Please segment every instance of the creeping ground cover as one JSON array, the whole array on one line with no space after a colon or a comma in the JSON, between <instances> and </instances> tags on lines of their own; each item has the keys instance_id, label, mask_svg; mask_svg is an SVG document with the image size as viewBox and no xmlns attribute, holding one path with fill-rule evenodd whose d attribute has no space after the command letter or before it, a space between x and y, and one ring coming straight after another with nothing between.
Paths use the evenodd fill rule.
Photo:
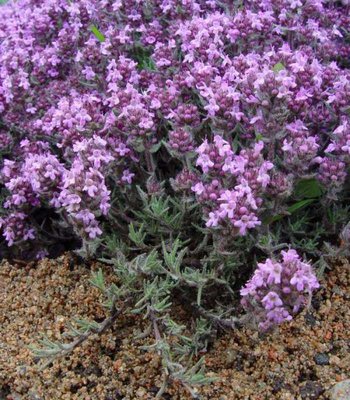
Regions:
<instances>
[{"instance_id":1,"label":"creeping ground cover","mask_svg":"<svg viewBox=\"0 0 350 400\"><path fill-rule=\"evenodd\" d=\"M0 6L0 223L2 256L20 259L39 259L72 248L84 259L97 258L112 265L118 282L106 286L102 272L95 273L91 281L106 297L107 318L104 322L76 321L71 330L72 342L54 343L44 338L36 354L51 357L68 353L94 333L102 333L115 322L120 313L140 313L150 323L144 333L156 336L153 349L162 355L165 381L158 394L163 392L169 379L180 380L195 397L193 385L207 382L200 357L220 331L249 323L264 331L291 319L302 307L311 305L312 292L320 286L317 277L327 268L329 257L347 252L349 242L350 86L350 2L325 0L197 0L11 0ZM187 306L192 319L187 327L178 323L173 311L174 301Z\"/></svg>"}]
</instances>

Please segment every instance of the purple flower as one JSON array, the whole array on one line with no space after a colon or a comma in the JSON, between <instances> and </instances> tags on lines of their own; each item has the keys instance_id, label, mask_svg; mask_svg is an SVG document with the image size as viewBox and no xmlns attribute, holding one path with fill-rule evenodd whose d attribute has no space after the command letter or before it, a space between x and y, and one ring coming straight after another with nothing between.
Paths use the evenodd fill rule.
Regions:
<instances>
[{"instance_id":1,"label":"purple flower","mask_svg":"<svg viewBox=\"0 0 350 400\"><path fill-rule=\"evenodd\" d=\"M242 298L242 304L248 312L252 312L258 320L260 328L265 330L270 328L275 325L292 319L291 314L298 312L301 306L306 303L307 298L311 299L312 292L320 286L309 264L302 261L295 250L281 251L282 261L273 260L268 258L265 262L259 263L257 268L252 277L240 291Z\"/></svg>"},{"instance_id":2,"label":"purple flower","mask_svg":"<svg viewBox=\"0 0 350 400\"><path fill-rule=\"evenodd\" d=\"M196 164L196 165L201 167L203 171L203 172L207 173L211 167L212 168L214 166L214 162L210 159L209 155L205 154L201 154L198 158Z\"/></svg>"},{"instance_id":3,"label":"purple flower","mask_svg":"<svg viewBox=\"0 0 350 400\"><path fill-rule=\"evenodd\" d=\"M75 214L74 216L77 220L81 220L84 224L84 225L88 225L93 221L95 220L95 215L92 213L87 209L83 210L82 210Z\"/></svg>"},{"instance_id":4,"label":"purple flower","mask_svg":"<svg viewBox=\"0 0 350 400\"><path fill-rule=\"evenodd\" d=\"M282 301L276 292L270 291L266 296L262 298L261 302L266 310L271 310L277 307L279 307L283 305L283 303Z\"/></svg>"},{"instance_id":5,"label":"purple flower","mask_svg":"<svg viewBox=\"0 0 350 400\"><path fill-rule=\"evenodd\" d=\"M206 223L206 226L209 227L214 227L218 226L219 221L221 217L220 216L217 212L210 212L209 214L209 218Z\"/></svg>"},{"instance_id":6,"label":"purple flower","mask_svg":"<svg viewBox=\"0 0 350 400\"><path fill-rule=\"evenodd\" d=\"M98 236L102 234L102 230L97 226L99 225L90 225L86 227L85 230L87 232L90 239L94 239Z\"/></svg>"},{"instance_id":7,"label":"purple flower","mask_svg":"<svg viewBox=\"0 0 350 400\"><path fill-rule=\"evenodd\" d=\"M266 278L266 282L269 284L280 284L281 282L281 278L282 270L283 268L281 264L272 260L268 259L267 259L265 263L262 263L258 264L259 267L264 274Z\"/></svg>"},{"instance_id":8,"label":"purple flower","mask_svg":"<svg viewBox=\"0 0 350 400\"><path fill-rule=\"evenodd\" d=\"M87 80L91 80L95 78L96 75L92 68L88 66L86 66L82 71L82 72Z\"/></svg>"},{"instance_id":9,"label":"purple flower","mask_svg":"<svg viewBox=\"0 0 350 400\"><path fill-rule=\"evenodd\" d=\"M245 2L242 8L232 7L232 1L181 1L79 0L74 2L45 0L20 0L8 2L0 8L0 118L6 128L0 128L1 184L6 190L4 219L19 220L12 216L49 205L78 234L86 238L101 234L88 217L74 218L85 210L97 219L102 213L107 219L110 208L121 196L132 197L138 184L147 189L146 176L164 177L170 182L157 182L166 192L171 185L178 196L198 203L207 226L215 228L215 234L247 235L259 229L263 215L283 211L297 181L315 177L322 183L324 195L333 206L345 187L350 163L350 120L349 116L350 80L350 45L347 39L350 21L348 0L337 2L290 0ZM11 222L6 234L11 243L20 242L25 234L31 236L23 227L17 230ZM308 286L297 273L292 290ZM98 21L101 37L97 38L90 28L92 21ZM268 285L278 285L278 272L270 272ZM144 51L142 62L135 52ZM167 144L157 150L158 143ZM91 232L84 229L90 224Z\"/></svg>"},{"instance_id":10,"label":"purple flower","mask_svg":"<svg viewBox=\"0 0 350 400\"><path fill-rule=\"evenodd\" d=\"M134 176L135 176L135 174L130 172L128 169L127 169L123 171L123 174L121 180L126 183L131 184Z\"/></svg>"},{"instance_id":11,"label":"purple flower","mask_svg":"<svg viewBox=\"0 0 350 400\"><path fill-rule=\"evenodd\" d=\"M191 190L197 194L197 195L201 195L204 191L205 190L204 186L202 182L199 182L197 183L191 187Z\"/></svg>"}]
</instances>

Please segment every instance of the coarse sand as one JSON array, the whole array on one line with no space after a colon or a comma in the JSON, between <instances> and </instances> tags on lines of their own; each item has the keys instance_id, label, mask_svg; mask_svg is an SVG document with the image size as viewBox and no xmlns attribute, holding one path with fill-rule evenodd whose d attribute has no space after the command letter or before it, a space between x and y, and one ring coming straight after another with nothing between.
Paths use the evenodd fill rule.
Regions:
<instances>
[{"instance_id":1,"label":"coarse sand","mask_svg":"<svg viewBox=\"0 0 350 400\"><path fill-rule=\"evenodd\" d=\"M0 400L111 400L154 399L162 381L161 361L158 355L141 349L142 345L152 344L153 337L135 341L134 336L140 333L146 324L140 316L122 316L111 330L98 337L92 337L67 357L58 359L45 369L40 369L38 360L31 353L27 346L37 342L40 333L45 333L53 340L62 339L62 334L73 317L89 318L100 322L105 316L101 295L89 282L92 270L102 267L109 283L115 278L109 267L97 264L89 266L74 263L71 255L67 254L55 260L45 260L33 265L11 265L4 261L0 266ZM270 333L262 335L248 329L242 329L222 334L206 354L207 376L216 375L219 379L206 387L198 387L198 394L201 399L224 400L245 399L250 400L291 399L329 399L329 390L335 384L350 377L350 263L346 260L339 260L325 276L321 288L314 297L312 310L304 311L290 323L285 324ZM164 399L184 400L191 399L186 389L176 382L172 382L164 395Z\"/></svg>"}]
</instances>

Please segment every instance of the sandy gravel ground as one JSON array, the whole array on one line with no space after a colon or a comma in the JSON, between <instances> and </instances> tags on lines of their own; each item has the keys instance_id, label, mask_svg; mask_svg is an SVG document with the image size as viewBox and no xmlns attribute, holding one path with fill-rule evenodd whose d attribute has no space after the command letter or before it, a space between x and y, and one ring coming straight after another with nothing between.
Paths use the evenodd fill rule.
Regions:
<instances>
[{"instance_id":1,"label":"sandy gravel ground","mask_svg":"<svg viewBox=\"0 0 350 400\"><path fill-rule=\"evenodd\" d=\"M65 255L53 261L44 260L35 266L12 265L4 262L0 265L0 400L112 400L153 399L161 383L161 368L159 356L138 349L140 345L151 344L152 338L134 341L133 335L139 333L143 323L141 318L128 316L119 319L114 328L102 336L89 341L65 358L57 360L48 368L40 371L38 360L31 355L28 345L37 341L40 332L45 332L53 339L60 338L72 316L88 317L100 321L105 315L100 303L99 293L89 283L90 271L86 266L73 264L71 255ZM220 379L207 387L197 389L202 399L225 400L243 399L259 400L282 399L286 400L311 399L329 399L329 390L334 384L350 377L350 266L347 260L340 261L327 276L313 302L314 310L302 313L292 322L264 336L247 329L231 332L221 336L206 356L208 375L216 374ZM185 400L190 398L185 390L175 382L164 395L164 399ZM114 278L104 266L109 281Z\"/></svg>"}]
</instances>

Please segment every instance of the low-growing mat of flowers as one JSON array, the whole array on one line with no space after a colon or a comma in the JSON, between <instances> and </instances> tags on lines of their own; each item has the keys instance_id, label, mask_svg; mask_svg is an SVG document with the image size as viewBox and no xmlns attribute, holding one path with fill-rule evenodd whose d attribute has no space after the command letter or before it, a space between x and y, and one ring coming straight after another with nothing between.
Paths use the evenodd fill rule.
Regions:
<instances>
[{"instance_id":1,"label":"low-growing mat of flowers","mask_svg":"<svg viewBox=\"0 0 350 400\"><path fill-rule=\"evenodd\" d=\"M133 338L153 336L153 342L139 348L161 357L162 381L155 396L160 399L175 381L196 399L200 386L211 387L214 378L207 374L205 352L225 330L255 329L265 335L292 326L299 313L312 309L313 296L320 296L320 283L331 269L333 258L350 256L350 0L10 0L0 5L0 259L15 260L26 268L27 262L56 257L70 249L85 264L98 261L110 267L97 269L91 276L91 292L99 290L106 317L98 321L71 314L71 324L57 341L50 340L50 332L43 329L43 337L30 348L35 356L49 364L91 343L93 337L106 335L126 318L144 318L143 330ZM176 321L176 309L185 306L191 327ZM104 272L115 277L115 282L107 281Z\"/></svg>"}]
</instances>

